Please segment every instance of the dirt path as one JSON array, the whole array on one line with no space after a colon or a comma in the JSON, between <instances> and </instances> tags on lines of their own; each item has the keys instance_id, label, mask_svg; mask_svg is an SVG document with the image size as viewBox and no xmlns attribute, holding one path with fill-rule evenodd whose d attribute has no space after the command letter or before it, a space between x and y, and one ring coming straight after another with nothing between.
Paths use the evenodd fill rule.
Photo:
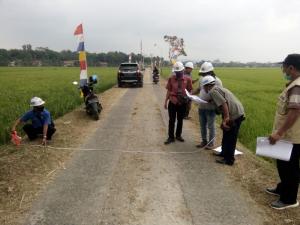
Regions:
<instances>
[{"instance_id":1,"label":"dirt path","mask_svg":"<svg viewBox=\"0 0 300 225\"><path fill-rule=\"evenodd\" d=\"M114 103L108 107L101 120L94 128L95 132L81 146L83 150L74 153L71 160L64 165L65 169L60 171L55 175L54 179L40 195L34 203L31 212L24 224L67 224L73 225L88 224L146 224L157 225L178 224L182 225L189 224L266 224L270 222L264 211L236 181L232 180L228 172L228 168L215 164L210 152L204 151L187 154L180 153L197 151L194 146L199 138L197 129L192 121L185 121L184 130L185 143L177 143L167 146L162 145L166 135L166 124L167 120L166 111L161 108L165 92L161 86L151 84L149 73L146 73L144 88L126 89L116 89L121 95L115 95Z\"/></svg>"}]
</instances>

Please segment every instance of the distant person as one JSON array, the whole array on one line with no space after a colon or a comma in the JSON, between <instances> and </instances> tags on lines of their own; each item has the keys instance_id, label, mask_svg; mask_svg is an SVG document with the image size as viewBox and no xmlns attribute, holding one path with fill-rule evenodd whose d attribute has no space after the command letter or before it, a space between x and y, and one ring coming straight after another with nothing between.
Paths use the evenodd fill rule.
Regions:
<instances>
[{"instance_id":1,"label":"distant person","mask_svg":"<svg viewBox=\"0 0 300 225\"><path fill-rule=\"evenodd\" d=\"M202 80L202 85L206 93L208 93L211 98L212 102L218 107L222 114L222 120L221 127L223 131L222 144L222 151L218 154L214 154L223 158L221 159L217 159L215 162L228 165L233 165L235 160L234 155L239 131L241 123L245 119L244 114L244 109L241 103L229 90L222 87L216 86L216 79L212 76L205 76Z\"/></svg>"},{"instance_id":2,"label":"distant person","mask_svg":"<svg viewBox=\"0 0 300 225\"><path fill-rule=\"evenodd\" d=\"M192 93L197 94L201 93L200 94L200 98L208 102L209 103L203 104L199 104L199 110L198 108L199 115L199 119L200 127L202 142L195 146L198 148L213 149L215 140L216 130L215 126L216 110L217 109L215 105L212 101L211 96L202 88L201 80L199 83L199 87ZM213 76L215 79L215 85L219 87L222 87L222 83L220 79L218 78L214 72L214 68L211 62L204 62L201 66L199 71L199 75L202 76L202 79L207 76Z\"/></svg>"},{"instance_id":3,"label":"distant person","mask_svg":"<svg viewBox=\"0 0 300 225\"><path fill-rule=\"evenodd\" d=\"M158 66L154 66L153 71L153 75L158 74L159 74L159 71L157 67Z\"/></svg>"},{"instance_id":4,"label":"distant person","mask_svg":"<svg viewBox=\"0 0 300 225\"><path fill-rule=\"evenodd\" d=\"M26 123L27 121L31 121L31 123L29 124L24 124L23 129L27 135L29 139L29 140L33 140L37 138L39 135L43 135L42 143L44 146L47 142L47 140L51 140L52 135L54 134L56 130L52 121L50 113L44 107L45 102L40 98L38 97L33 97L30 102L30 106L33 107L31 111L26 112L23 116L16 121L12 128L12 132L14 132L15 131L17 126L22 123Z\"/></svg>"},{"instance_id":5,"label":"distant person","mask_svg":"<svg viewBox=\"0 0 300 225\"><path fill-rule=\"evenodd\" d=\"M192 79L192 72L194 68L194 66L193 62L187 62L185 65L184 73L185 75L190 77ZM193 84L197 82L199 79L194 79L196 80L192 80L192 81Z\"/></svg>"},{"instance_id":6,"label":"distant person","mask_svg":"<svg viewBox=\"0 0 300 225\"><path fill-rule=\"evenodd\" d=\"M185 64L184 75L190 77L192 79L192 72L194 68L194 66L192 62L188 62ZM186 109L184 119L189 119L190 117L189 118L189 113L191 109L192 101L190 100L188 100L188 104L185 106L187 106ZM192 80L192 84L193 84L199 80L197 79L193 80Z\"/></svg>"},{"instance_id":7,"label":"distant person","mask_svg":"<svg viewBox=\"0 0 300 225\"><path fill-rule=\"evenodd\" d=\"M275 209L283 209L295 207L299 205L297 198L299 183L299 172L300 144L300 54L290 54L284 59L282 66L282 71L285 78L288 82L285 88L278 98L277 108L275 116L273 131L269 138L271 144L275 144L280 139L288 141L293 143L293 147L290 160L288 161L277 160L277 167L280 180L276 188L267 188L266 191L270 194L279 196L279 200L271 203L271 207Z\"/></svg>"},{"instance_id":8,"label":"distant person","mask_svg":"<svg viewBox=\"0 0 300 225\"><path fill-rule=\"evenodd\" d=\"M182 134L183 118L185 113L187 101L188 99L186 95L185 90L186 88L190 93L192 90L192 80L188 76L184 76L184 65L180 62L176 62L173 67L173 70L176 76L170 76L166 87L167 91L166 97L164 105L165 109L168 109L169 117L169 121L168 138L165 142L165 144L169 144L175 141L174 131L175 127L176 117L177 119L176 136L176 140L181 141L179 142L184 142L184 139L182 138Z\"/></svg>"},{"instance_id":9,"label":"distant person","mask_svg":"<svg viewBox=\"0 0 300 225\"><path fill-rule=\"evenodd\" d=\"M152 79L154 83L158 82L159 78L159 70L156 65L155 65L152 72Z\"/></svg>"},{"instance_id":10,"label":"distant person","mask_svg":"<svg viewBox=\"0 0 300 225\"><path fill-rule=\"evenodd\" d=\"M188 62L185 64L184 75L190 77L192 79L192 74L193 68L194 70L194 66L192 62ZM184 119L189 119L190 117L189 118L189 113L191 109L191 105L192 103L190 99L189 98L187 105L186 103L186 108L185 112ZM193 84L193 80L192 80L192 84Z\"/></svg>"}]
</instances>

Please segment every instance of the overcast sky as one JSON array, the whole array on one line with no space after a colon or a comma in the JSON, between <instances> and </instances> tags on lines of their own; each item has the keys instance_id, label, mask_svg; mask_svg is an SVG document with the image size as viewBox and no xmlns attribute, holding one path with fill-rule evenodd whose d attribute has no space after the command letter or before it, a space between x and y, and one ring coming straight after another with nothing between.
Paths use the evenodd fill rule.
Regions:
<instances>
[{"instance_id":1,"label":"overcast sky","mask_svg":"<svg viewBox=\"0 0 300 225\"><path fill-rule=\"evenodd\" d=\"M168 45L163 39L163 35L177 35L185 40L185 48L188 56L181 59L206 60L219 59L223 61L240 61L244 62L255 61L263 62L274 61L280 61L289 53L300 53L300 0L175 0L171 1L163 0L0 0L0 19L1 23L0 48L21 48L22 44L30 43L34 47L48 47L55 50L61 50L66 49L75 50L77 45L76 39L73 35L76 26L82 22L84 27L86 47L87 51L92 52L122 51L127 53L140 51L140 40L143 40L144 52L148 55L152 54L167 57Z\"/></svg>"}]
</instances>

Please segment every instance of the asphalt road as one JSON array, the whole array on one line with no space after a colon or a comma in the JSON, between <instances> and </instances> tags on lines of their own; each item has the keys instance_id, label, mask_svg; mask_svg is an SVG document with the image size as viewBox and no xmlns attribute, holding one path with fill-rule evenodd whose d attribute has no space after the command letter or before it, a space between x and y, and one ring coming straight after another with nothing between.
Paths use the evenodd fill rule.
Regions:
<instances>
[{"instance_id":1,"label":"asphalt road","mask_svg":"<svg viewBox=\"0 0 300 225\"><path fill-rule=\"evenodd\" d=\"M251 225L264 223L265 214L242 188L240 184L230 179L223 166L215 163L212 159L211 153L205 150L189 154L180 154L184 152L190 152L197 151L195 145L199 139L197 128L189 121L185 121L183 135L186 140L183 144L178 142L165 147L163 143L167 136L167 112L162 108L165 91L161 85L152 85L149 73L145 73L145 84L143 88L128 88L112 108L108 115L104 117L95 133L87 140L82 140L82 149L99 149L92 151L84 150L76 152L73 157L66 165L66 169L59 172L54 179L35 201L29 216L24 224L37 225L123 225L127 224L134 225L192 225L247 224Z\"/></svg>"}]
</instances>

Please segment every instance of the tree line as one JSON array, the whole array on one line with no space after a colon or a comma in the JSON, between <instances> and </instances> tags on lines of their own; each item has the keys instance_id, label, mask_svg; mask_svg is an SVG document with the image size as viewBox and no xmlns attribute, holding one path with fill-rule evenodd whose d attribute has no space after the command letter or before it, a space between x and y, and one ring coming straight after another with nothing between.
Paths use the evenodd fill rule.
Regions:
<instances>
[{"instance_id":1,"label":"tree line","mask_svg":"<svg viewBox=\"0 0 300 225\"><path fill-rule=\"evenodd\" d=\"M22 45L22 49L12 49L8 50L4 49L0 49L0 66L79 66L78 56L78 52L67 50L63 50L59 52L50 49L46 47L37 47L34 50L30 44ZM121 63L128 62L129 58L129 54L121 52L115 51L114 52L100 53L91 53L87 52L87 61L89 66L117 66ZM144 57L143 59L141 54L131 53L131 62L139 62L143 60L145 64L149 64L152 62L162 60L162 58L156 57Z\"/></svg>"},{"instance_id":2,"label":"tree line","mask_svg":"<svg viewBox=\"0 0 300 225\"><path fill-rule=\"evenodd\" d=\"M32 46L30 44L22 45L22 49L12 49L8 50L4 49L0 49L0 66L79 66L78 56L78 52L69 50L63 50L59 52L50 49L46 47L38 47L33 50ZM100 53L93 53L87 52L87 60L89 66L117 66L121 63L128 62L129 58L129 54L121 52L115 51L114 52ZM219 60L212 60L214 67L278 67L278 63L266 63L250 62L246 63L236 62L228 62L226 63ZM144 57L140 54L131 53L131 58L132 62L139 62L144 61L145 65L149 65L156 62L157 65L160 59L164 66L170 66L170 61L165 61L157 56L155 57ZM194 63L199 67L203 63L203 59L199 61Z\"/></svg>"}]
</instances>

